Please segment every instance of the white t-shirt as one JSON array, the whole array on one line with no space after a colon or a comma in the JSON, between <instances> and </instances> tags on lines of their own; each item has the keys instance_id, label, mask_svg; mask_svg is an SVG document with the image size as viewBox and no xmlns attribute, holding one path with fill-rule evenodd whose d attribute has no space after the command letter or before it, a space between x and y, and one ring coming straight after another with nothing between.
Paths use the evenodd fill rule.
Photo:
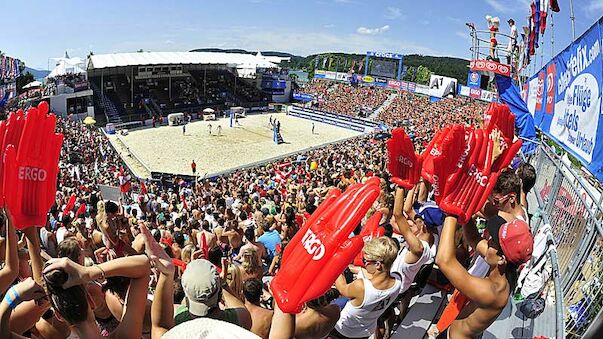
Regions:
<instances>
[{"instance_id":1,"label":"white t-shirt","mask_svg":"<svg viewBox=\"0 0 603 339\"><path fill-rule=\"evenodd\" d=\"M426 241L420 240L423 246L423 251L418 261L409 265L405 260L406 255L409 251L406 246L402 247L390 270L392 275L400 278L401 282L400 294L404 292L410 287L421 267L434 261L436 254L437 244L438 242L434 238L434 245L430 246ZM437 236L433 235L436 239Z\"/></svg>"},{"instance_id":2,"label":"white t-shirt","mask_svg":"<svg viewBox=\"0 0 603 339\"><path fill-rule=\"evenodd\" d=\"M56 235L57 243L59 244L64 240L65 236L65 234L69 231L63 226L62 226L56 231Z\"/></svg>"},{"instance_id":3,"label":"white t-shirt","mask_svg":"<svg viewBox=\"0 0 603 339\"><path fill-rule=\"evenodd\" d=\"M383 313L398 297L401 284L400 280L396 279L393 287L386 290L382 290L376 289L368 279L364 278L358 278L363 280L364 286L364 296L363 303L359 306L353 306L349 301L341 312L340 317L334 328L340 333L348 337L367 337L374 333L377 325L377 320Z\"/></svg>"}]
</instances>

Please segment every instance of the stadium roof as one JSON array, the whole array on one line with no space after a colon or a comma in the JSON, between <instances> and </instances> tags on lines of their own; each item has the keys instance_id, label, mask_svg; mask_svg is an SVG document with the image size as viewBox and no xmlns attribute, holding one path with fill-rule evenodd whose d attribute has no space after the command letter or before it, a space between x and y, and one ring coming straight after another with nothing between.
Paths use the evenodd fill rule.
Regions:
<instances>
[{"instance_id":1,"label":"stadium roof","mask_svg":"<svg viewBox=\"0 0 603 339\"><path fill-rule=\"evenodd\" d=\"M122 53L98 55L90 55L87 66L89 70L118 67L154 65L218 64L222 65L226 64L232 67L247 66L245 67L253 66L261 68L277 68L276 64L269 61L264 57L248 54L213 52L143 52L139 53Z\"/></svg>"}]
</instances>

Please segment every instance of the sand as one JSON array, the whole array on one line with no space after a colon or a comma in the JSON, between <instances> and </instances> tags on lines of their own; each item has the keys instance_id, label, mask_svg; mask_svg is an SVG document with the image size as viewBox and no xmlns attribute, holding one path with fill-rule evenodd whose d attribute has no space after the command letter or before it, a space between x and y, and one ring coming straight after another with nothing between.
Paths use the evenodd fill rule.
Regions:
<instances>
[{"instance_id":1,"label":"sand","mask_svg":"<svg viewBox=\"0 0 603 339\"><path fill-rule=\"evenodd\" d=\"M118 136L124 145L148 168L154 172L192 175L190 164L194 159L197 164L197 175L214 175L236 168L297 152L313 147L361 135L361 133L331 125L315 122L315 135L311 134L312 124L310 120L289 116L283 113L247 115L247 117L238 119L241 125L230 128L228 119L220 119L216 121L196 121L186 125L186 132L183 136L182 126L166 126L129 131L128 136ZM272 140L272 132L269 127L269 115L281 122L281 133L285 144L276 145ZM133 157L124 156L124 160L132 167L140 166ZM222 125L222 136L217 135L217 125ZM209 124L212 124L212 135L209 135ZM114 144L116 136L110 136Z\"/></svg>"}]
</instances>

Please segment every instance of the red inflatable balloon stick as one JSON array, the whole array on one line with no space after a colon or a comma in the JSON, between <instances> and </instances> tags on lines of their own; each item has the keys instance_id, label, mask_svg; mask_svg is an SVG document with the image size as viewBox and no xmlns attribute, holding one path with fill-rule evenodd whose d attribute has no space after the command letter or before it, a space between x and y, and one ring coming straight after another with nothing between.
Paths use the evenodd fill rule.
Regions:
<instances>
[{"instance_id":1,"label":"red inflatable balloon stick","mask_svg":"<svg viewBox=\"0 0 603 339\"><path fill-rule=\"evenodd\" d=\"M69 199L63 211L62 215L64 216L70 213L73 209L75 207L76 199L77 198L75 194L72 194Z\"/></svg>"},{"instance_id":2,"label":"red inflatable balloon stick","mask_svg":"<svg viewBox=\"0 0 603 339\"><path fill-rule=\"evenodd\" d=\"M0 207L4 207L5 203L4 180L4 167L3 160L5 156L5 150L8 145L13 145L17 150L23 129L24 121L23 110L19 110L15 113L10 113L7 119L0 124Z\"/></svg>"},{"instance_id":3,"label":"red inflatable balloon stick","mask_svg":"<svg viewBox=\"0 0 603 339\"><path fill-rule=\"evenodd\" d=\"M85 215L86 211L86 207L87 207L85 203L82 203L79 207L75 214L77 218L78 217L81 217Z\"/></svg>"},{"instance_id":4,"label":"red inflatable balloon stick","mask_svg":"<svg viewBox=\"0 0 603 339\"><path fill-rule=\"evenodd\" d=\"M513 158L521 148L522 142L519 138L516 142L513 142L515 135L515 115L511 113L508 105L504 104L493 103L492 106L489 106L491 119L486 129L486 135L490 135L492 131L496 130L500 131L501 137L501 147L503 152L492 166L492 171L497 172L509 166L512 162Z\"/></svg>"},{"instance_id":5,"label":"red inflatable balloon stick","mask_svg":"<svg viewBox=\"0 0 603 339\"><path fill-rule=\"evenodd\" d=\"M41 226L45 225L48 211L54 202L60 150L63 140L63 135L55 133L56 117L52 114L48 115L48 107L47 103L41 103L38 108L32 108L28 110L18 148L13 145L8 145L4 159L4 185L5 192L11 192L5 198L13 216L16 228L23 229L33 226Z\"/></svg>"},{"instance_id":6,"label":"red inflatable balloon stick","mask_svg":"<svg viewBox=\"0 0 603 339\"><path fill-rule=\"evenodd\" d=\"M324 294L332 285L338 276L361 250L364 242L361 236L349 237L352 232L359 224L380 193L380 179L376 177L369 179L366 183L352 185L343 194L338 190L332 191L293 238L285 249L280 269L271 283L271 288L276 301L283 312L290 313L296 313L300 311L303 304Z\"/></svg>"},{"instance_id":7,"label":"red inflatable balloon stick","mask_svg":"<svg viewBox=\"0 0 603 339\"><path fill-rule=\"evenodd\" d=\"M374 238L382 237L384 233L384 228L379 226L382 216L382 212L377 212L371 216L362 230L360 234L362 238L364 243ZM357 266L364 267L363 259L363 255L362 250L354 259L354 265Z\"/></svg>"},{"instance_id":8,"label":"red inflatable balloon stick","mask_svg":"<svg viewBox=\"0 0 603 339\"><path fill-rule=\"evenodd\" d=\"M465 128L460 125L453 125L447 127L436 134L433 143L423 154L424 160L422 174L423 178L428 181L433 185L435 200L439 204L442 195L446 186L448 177L458 170L459 166L464 162L468 152L465 137Z\"/></svg>"},{"instance_id":9,"label":"red inflatable balloon stick","mask_svg":"<svg viewBox=\"0 0 603 339\"><path fill-rule=\"evenodd\" d=\"M402 128L397 128L392 131L392 138L387 141L388 155L388 168L392 176L392 182L406 189L412 189L421 177L422 158L419 154L415 153L414 147L412 141Z\"/></svg>"}]
</instances>

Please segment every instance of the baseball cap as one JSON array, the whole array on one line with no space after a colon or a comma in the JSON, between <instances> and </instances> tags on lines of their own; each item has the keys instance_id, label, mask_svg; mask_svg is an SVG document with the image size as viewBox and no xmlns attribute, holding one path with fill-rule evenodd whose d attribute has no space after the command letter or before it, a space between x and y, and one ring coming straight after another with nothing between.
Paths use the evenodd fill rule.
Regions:
<instances>
[{"instance_id":1,"label":"baseball cap","mask_svg":"<svg viewBox=\"0 0 603 339\"><path fill-rule=\"evenodd\" d=\"M533 248L533 238L528 225L525 221L518 219L508 222L503 222L505 221L502 217L498 217L491 222L489 221L487 225L488 231L492 237L495 243L499 245L508 262L518 265L525 263L531 259Z\"/></svg>"},{"instance_id":2,"label":"baseball cap","mask_svg":"<svg viewBox=\"0 0 603 339\"><path fill-rule=\"evenodd\" d=\"M417 211L417 216L421 218L428 227L432 229L442 225L444 221L444 214L441 209L434 204L433 205L429 204L425 204L419 208L418 213Z\"/></svg>"},{"instance_id":3,"label":"baseball cap","mask_svg":"<svg viewBox=\"0 0 603 339\"><path fill-rule=\"evenodd\" d=\"M181 282L186 298L186 302L190 314L200 317L206 316L210 309L218 305L220 293L220 288L219 277L215 267L212 263L204 259L197 259L188 263L186 271L182 274Z\"/></svg>"},{"instance_id":4,"label":"baseball cap","mask_svg":"<svg viewBox=\"0 0 603 339\"><path fill-rule=\"evenodd\" d=\"M184 322L174 327L164 334L161 338L170 339L199 339L203 338L220 339L259 339L261 338L251 332L246 330L240 326L235 325L227 322L208 318L199 318Z\"/></svg>"}]
</instances>

